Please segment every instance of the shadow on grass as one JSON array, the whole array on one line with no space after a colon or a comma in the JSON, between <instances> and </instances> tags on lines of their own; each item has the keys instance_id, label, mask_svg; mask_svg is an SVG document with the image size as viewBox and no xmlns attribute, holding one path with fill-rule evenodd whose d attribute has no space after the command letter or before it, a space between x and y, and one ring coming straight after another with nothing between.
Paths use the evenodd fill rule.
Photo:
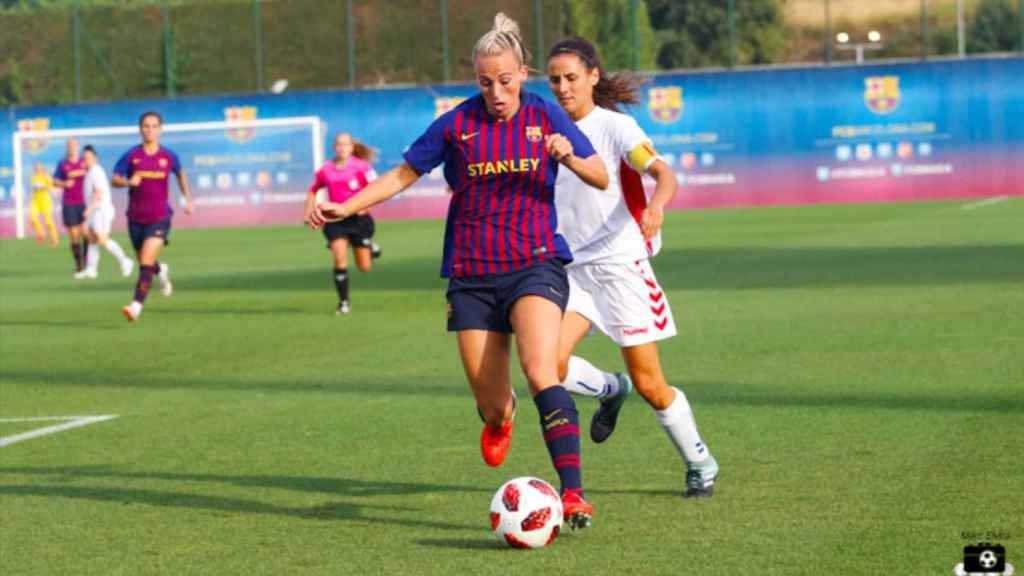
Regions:
<instances>
[{"instance_id":1,"label":"shadow on grass","mask_svg":"<svg viewBox=\"0 0 1024 576\"><path fill-rule=\"evenodd\" d=\"M1024 243L1017 245L886 247L808 247L774 248L744 247L680 249L664 250L653 262L661 283L668 289L705 290L862 286L943 285L994 282L1018 282L1024 279Z\"/></svg>"},{"instance_id":2,"label":"shadow on grass","mask_svg":"<svg viewBox=\"0 0 1024 576\"><path fill-rule=\"evenodd\" d=\"M462 539L452 538L448 539L425 539L415 540L414 543L423 546L442 548L476 551L501 551L508 548L493 538L466 538Z\"/></svg>"},{"instance_id":3,"label":"shadow on grass","mask_svg":"<svg viewBox=\"0 0 1024 576\"><path fill-rule=\"evenodd\" d=\"M828 287L943 285L1024 281L1024 244L967 246L804 247L781 248L735 247L664 249L654 262L661 283L670 290L727 290ZM174 280L179 290L211 291L285 291L332 290L331 269L324 267L275 270L243 270L206 274L182 274ZM422 258L385 261L368 274L352 272L353 289L361 291L442 291L446 283L439 278L439 260ZM121 284L68 285L63 289L76 291L123 292L130 289Z\"/></svg>"},{"instance_id":4,"label":"shadow on grass","mask_svg":"<svg viewBox=\"0 0 1024 576\"><path fill-rule=\"evenodd\" d=\"M0 494L18 496L34 496L90 500L123 504L139 504L159 507L197 509L236 514L266 514L327 521L353 521L444 530L478 530L479 526L401 517L401 513L418 511L414 507L370 504L365 502L334 501L307 507L289 507L258 500L125 486L126 482L158 480L191 487L199 483L214 483L250 488L254 487L290 490L351 498L450 492L488 492L480 487L370 481L339 478L317 478L278 476L238 476L199 474L120 472L103 467L54 468L32 467L0 468L1 475L37 476L39 480L54 482L48 485L38 483L0 486ZM73 486L67 483L82 479L100 479L117 481L118 487ZM374 510L386 513L380 517L366 514Z\"/></svg>"},{"instance_id":5,"label":"shadow on grass","mask_svg":"<svg viewBox=\"0 0 1024 576\"><path fill-rule=\"evenodd\" d=\"M48 370L0 370L0 376L7 381L43 385L111 387L138 389L188 389L293 393L309 392L363 396L401 396L470 397L468 387L461 378L448 383L428 378L411 381L406 377L363 379L356 381L341 381L330 375L319 381L310 377L300 381L274 381L260 380L252 376L235 380L195 378L182 374L173 375L134 373L129 375L107 374L102 375ZM673 382L684 387L693 403L707 405L783 408L862 409L958 413L983 412L1010 414L1024 413L1024 395L1009 392L1002 394L950 396L874 394L870 392L802 394L785 391L773 392L749 391L745 383L694 381Z\"/></svg>"},{"instance_id":6,"label":"shadow on grass","mask_svg":"<svg viewBox=\"0 0 1024 576\"><path fill-rule=\"evenodd\" d=\"M110 323L102 323L77 320L28 320L6 321L0 321L0 328L5 327L48 327L64 329L69 328L87 328L103 330L121 330L119 325L124 323L122 318L118 325Z\"/></svg>"}]
</instances>

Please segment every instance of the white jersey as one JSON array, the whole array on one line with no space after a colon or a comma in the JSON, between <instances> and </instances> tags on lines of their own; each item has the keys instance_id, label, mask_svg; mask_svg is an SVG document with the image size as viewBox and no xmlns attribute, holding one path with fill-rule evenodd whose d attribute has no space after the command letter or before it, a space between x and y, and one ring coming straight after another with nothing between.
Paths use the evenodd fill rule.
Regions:
<instances>
[{"instance_id":1,"label":"white jersey","mask_svg":"<svg viewBox=\"0 0 1024 576\"><path fill-rule=\"evenodd\" d=\"M95 164L86 174L83 184L83 192L86 205L92 205L94 196L97 191L102 195L98 209L104 209L109 208L113 211L113 204L111 196L111 189L108 179L104 170L99 164Z\"/></svg>"},{"instance_id":2,"label":"white jersey","mask_svg":"<svg viewBox=\"0 0 1024 576\"><path fill-rule=\"evenodd\" d=\"M559 231L568 242L574 259L570 266L592 262L633 262L653 256L660 248L660 233L645 243L637 220L648 201L640 177L658 157L648 137L633 117L596 106L588 115L575 123L592 143L604 163L609 177L609 187L604 191L589 186L570 170L559 170L556 183L556 204Z\"/></svg>"}]
</instances>

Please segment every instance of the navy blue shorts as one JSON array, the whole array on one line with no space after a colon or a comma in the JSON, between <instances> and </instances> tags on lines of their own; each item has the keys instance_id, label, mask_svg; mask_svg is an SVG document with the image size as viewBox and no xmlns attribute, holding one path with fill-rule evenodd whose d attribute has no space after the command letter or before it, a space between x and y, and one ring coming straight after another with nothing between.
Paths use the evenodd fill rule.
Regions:
<instances>
[{"instance_id":1,"label":"navy blue shorts","mask_svg":"<svg viewBox=\"0 0 1024 576\"><path fill-rule=\"evenodd\" d=\"M133 222L129 221L128 227L132 244L136 252L140 251L143 244L147 238L153 237L162 238L165 245L169 245L169 239L171 227L171 220L168 218L160 222L152 224L146 224Z\"/></svg>"},{"instance_id":2,"label":"navy blue shorts","mask_svg":"<svg viewBox=\"0 0 1024 576\"><path fill-rule=\"evenodd\" d=\"M66 228L80 225L85 222L85 212L86 206L83 204L77 204L73 205L62 205L62 212L63 223Z\"/></svg>"},{"instance_id":3,"label":"navy blue shorts","mask_svg":"<svg viewBox=\"0 0 1024 576\"><path fill-rule=\"evenodd\" d=\"M569 287L567 276L562 260L556 258L540 262L524 269L502 274L491 274L450 279L447 294L449 310L447 325L447 331L476 329L506 333L514 332L510 323L510 312L513 305L519 298L529 295L539 296L554 302L564 312L568 301Z\"/></svg>"}]
</instances>

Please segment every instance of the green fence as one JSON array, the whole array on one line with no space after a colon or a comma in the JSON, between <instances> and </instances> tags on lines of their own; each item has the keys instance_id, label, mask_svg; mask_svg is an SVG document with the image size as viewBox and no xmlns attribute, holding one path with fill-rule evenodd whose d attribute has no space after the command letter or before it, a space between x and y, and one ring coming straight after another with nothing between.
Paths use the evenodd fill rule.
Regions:
<instances>
[{"instance_id":1,"label":"green fence","mask_svg":"<svg viewBox=\"0 0 1024 576\"><path fill-rule=\"evenodd\" d=\"M543 53L554 40L568 34L581 34L596 41L608 67L647 70L826 62L832 64L874 59L954 57L983 52L1024 51L1024 0L929 0L869 3L856 0L123 0L0 0L0 104L8 105L263 91L281 79L293 90L471 80L470 52L477 37L489 28L495 11L504 11L520 23L526 43L535 54L534 68L543 68Z\"/></svg>"}]
</instances>

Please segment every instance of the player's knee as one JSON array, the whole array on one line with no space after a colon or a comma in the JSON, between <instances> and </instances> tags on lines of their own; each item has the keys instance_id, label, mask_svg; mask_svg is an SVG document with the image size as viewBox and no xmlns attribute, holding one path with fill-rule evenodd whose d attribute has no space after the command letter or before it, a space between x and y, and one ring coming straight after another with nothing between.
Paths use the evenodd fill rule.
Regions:
<instances>
[{"instance_id":1,"label":"player's knee","mask_svg":"<svg viewBox=\"0 0 1024 576\"><path fill-rule=\"evenodd\" d=\"M553 385L556 385L562 381L557 379L557 368L552 371L553 366L551 366L546 363L537 363L523 366L523 371L532 393L536 394Z\"/></svg>"}]
</instances>

